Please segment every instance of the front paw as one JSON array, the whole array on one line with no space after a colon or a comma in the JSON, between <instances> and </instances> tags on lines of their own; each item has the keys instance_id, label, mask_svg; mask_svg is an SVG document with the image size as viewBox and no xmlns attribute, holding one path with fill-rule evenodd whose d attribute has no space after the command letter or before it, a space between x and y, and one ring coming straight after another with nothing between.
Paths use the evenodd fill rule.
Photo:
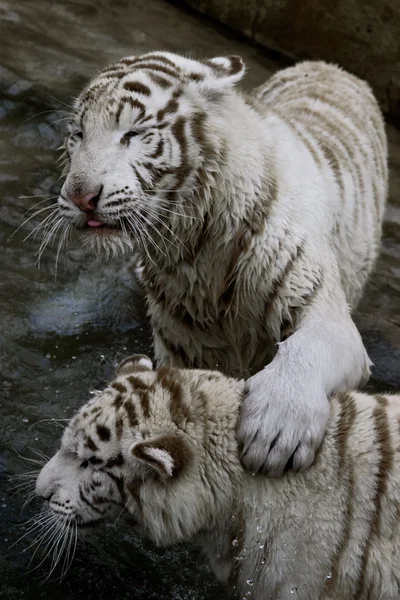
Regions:
<instances>
[{"instance_id":1,"label":"front paw","mask_svg":"<svg viewBox=\"0 0 400 600\"><path fill-rule=\"evenodd\" d=\"M306 470L312 463L315 455L324 435L329 414L329 404L325 393L305 373L302 380L290 372L277 372L271 365L246 381L245 392L238 432L238 440L241 447L241 459L244 466L250 471L256 473L261 471L271 476L280 476L286 468L292 467L296 471Z\"/></svg>"}]
</instances>

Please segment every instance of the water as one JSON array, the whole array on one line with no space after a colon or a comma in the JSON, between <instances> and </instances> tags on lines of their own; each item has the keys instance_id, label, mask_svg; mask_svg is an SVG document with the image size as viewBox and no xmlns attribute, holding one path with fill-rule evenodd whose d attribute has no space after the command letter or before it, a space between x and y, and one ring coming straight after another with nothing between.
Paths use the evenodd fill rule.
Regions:
<instances>
[{"instance_id":1,"label":"water","mask_svg":"<svg viewBox=\"0 0 400 600\"><path fill-rule=\"evenodd\" d=\"M0 461L1 482L0 499L0 598L14 599L133 598L191 600L229 600L226 590L216 583L196 548L186 547L170 550L157 549L132 535L120 519L115 527L104 527L80 542L73 565L64 582L51 581L40 585L49 563L28 574L27 570L33 549L22 552L32 541L31 537L9 549L26 530L20 524L41 508L35 502L20 513L26 494L12 495L8 476L36 468L18 455L38 459L34 451L49 455L56 449L64 422L54 420L68 417L90 397L90 390L102 385L111 376L116 361L131 352L148 353L151 345L143 297L129 266L82 260L76 247L61 255L55 280L55 247L45 250L38 270L34 263L40 240L26 237L39 221L34 219L9 238L29 214L25 212L46 195L56 195L59 188L56 150L62 139L65 110L84 82L100 67L121 56L160 48L206 56L240 53L250 67L245 85L249 87L262 82L278 67L258 49L248 46L169 4L154 0L129 2L124 0L70 1L21 0L17 3L0 2L2 53L0 60L0 149L1 171L0 242L1 246L0 283L1 446ZM391 146L391 201L385 225L382 255L356 318L376 367L370 389L400 388L400 231L400 134L389 127Z\"/></svg>"}]
</instances>

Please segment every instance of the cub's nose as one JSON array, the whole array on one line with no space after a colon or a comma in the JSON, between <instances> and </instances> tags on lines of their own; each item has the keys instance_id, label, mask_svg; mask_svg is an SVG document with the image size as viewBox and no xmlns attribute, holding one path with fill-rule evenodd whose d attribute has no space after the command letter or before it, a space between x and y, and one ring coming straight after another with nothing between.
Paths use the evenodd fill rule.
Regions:
<instances>
[{"instance_id":1,"label":"cub's nose","mask_svg":"<svg viewBox=\"0 0 400 600\"><path fill-rule=\"evenodd\" d=\"M83 196L74 196L70 197L70 200L83 211L89 212L94 210L100 198L101 188L99 191L90 193Z\"/></svg>"}]
</instances>

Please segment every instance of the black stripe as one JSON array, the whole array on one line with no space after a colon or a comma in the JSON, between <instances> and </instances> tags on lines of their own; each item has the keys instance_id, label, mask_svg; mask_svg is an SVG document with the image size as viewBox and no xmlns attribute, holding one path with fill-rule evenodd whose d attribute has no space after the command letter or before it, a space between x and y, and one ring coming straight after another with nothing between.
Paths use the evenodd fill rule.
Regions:
<instances>
[{"instance_id":1,"label":"black stripe","mask_svg":"<svg viewBox=\"0 0 400 600\"><path fill-rule=\"evenodd\" d=\"M79 495L81 500L92 509L96 512L100 514L103 514L97 507L93 506L93 504L85 497L81 488L81 486L79 486Z\"/></svg>"}]
</instances>

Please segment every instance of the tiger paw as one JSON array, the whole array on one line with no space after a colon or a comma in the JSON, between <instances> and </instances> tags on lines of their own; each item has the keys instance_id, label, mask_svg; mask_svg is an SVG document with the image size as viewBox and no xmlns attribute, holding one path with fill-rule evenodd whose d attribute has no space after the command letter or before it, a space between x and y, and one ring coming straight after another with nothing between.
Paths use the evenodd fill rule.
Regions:
<instances>
[{"instance_id":1,"label":"tiger paw","mask_svg":"<svg viewBox=\"0 0 400 600\"><path fill-rule=\"evenodd\" d=\"M271 364L246 382L238 435L238 440L241 447L241 460L246 469L255 473L261 472L271 476L280 476L288 468L292 468L296 471L303 471L312 464L315 454L323 439L329 414L329 403L324 391L304 374L300 376L281 368L279 371Z\"/></svg>"}]
</instances>

